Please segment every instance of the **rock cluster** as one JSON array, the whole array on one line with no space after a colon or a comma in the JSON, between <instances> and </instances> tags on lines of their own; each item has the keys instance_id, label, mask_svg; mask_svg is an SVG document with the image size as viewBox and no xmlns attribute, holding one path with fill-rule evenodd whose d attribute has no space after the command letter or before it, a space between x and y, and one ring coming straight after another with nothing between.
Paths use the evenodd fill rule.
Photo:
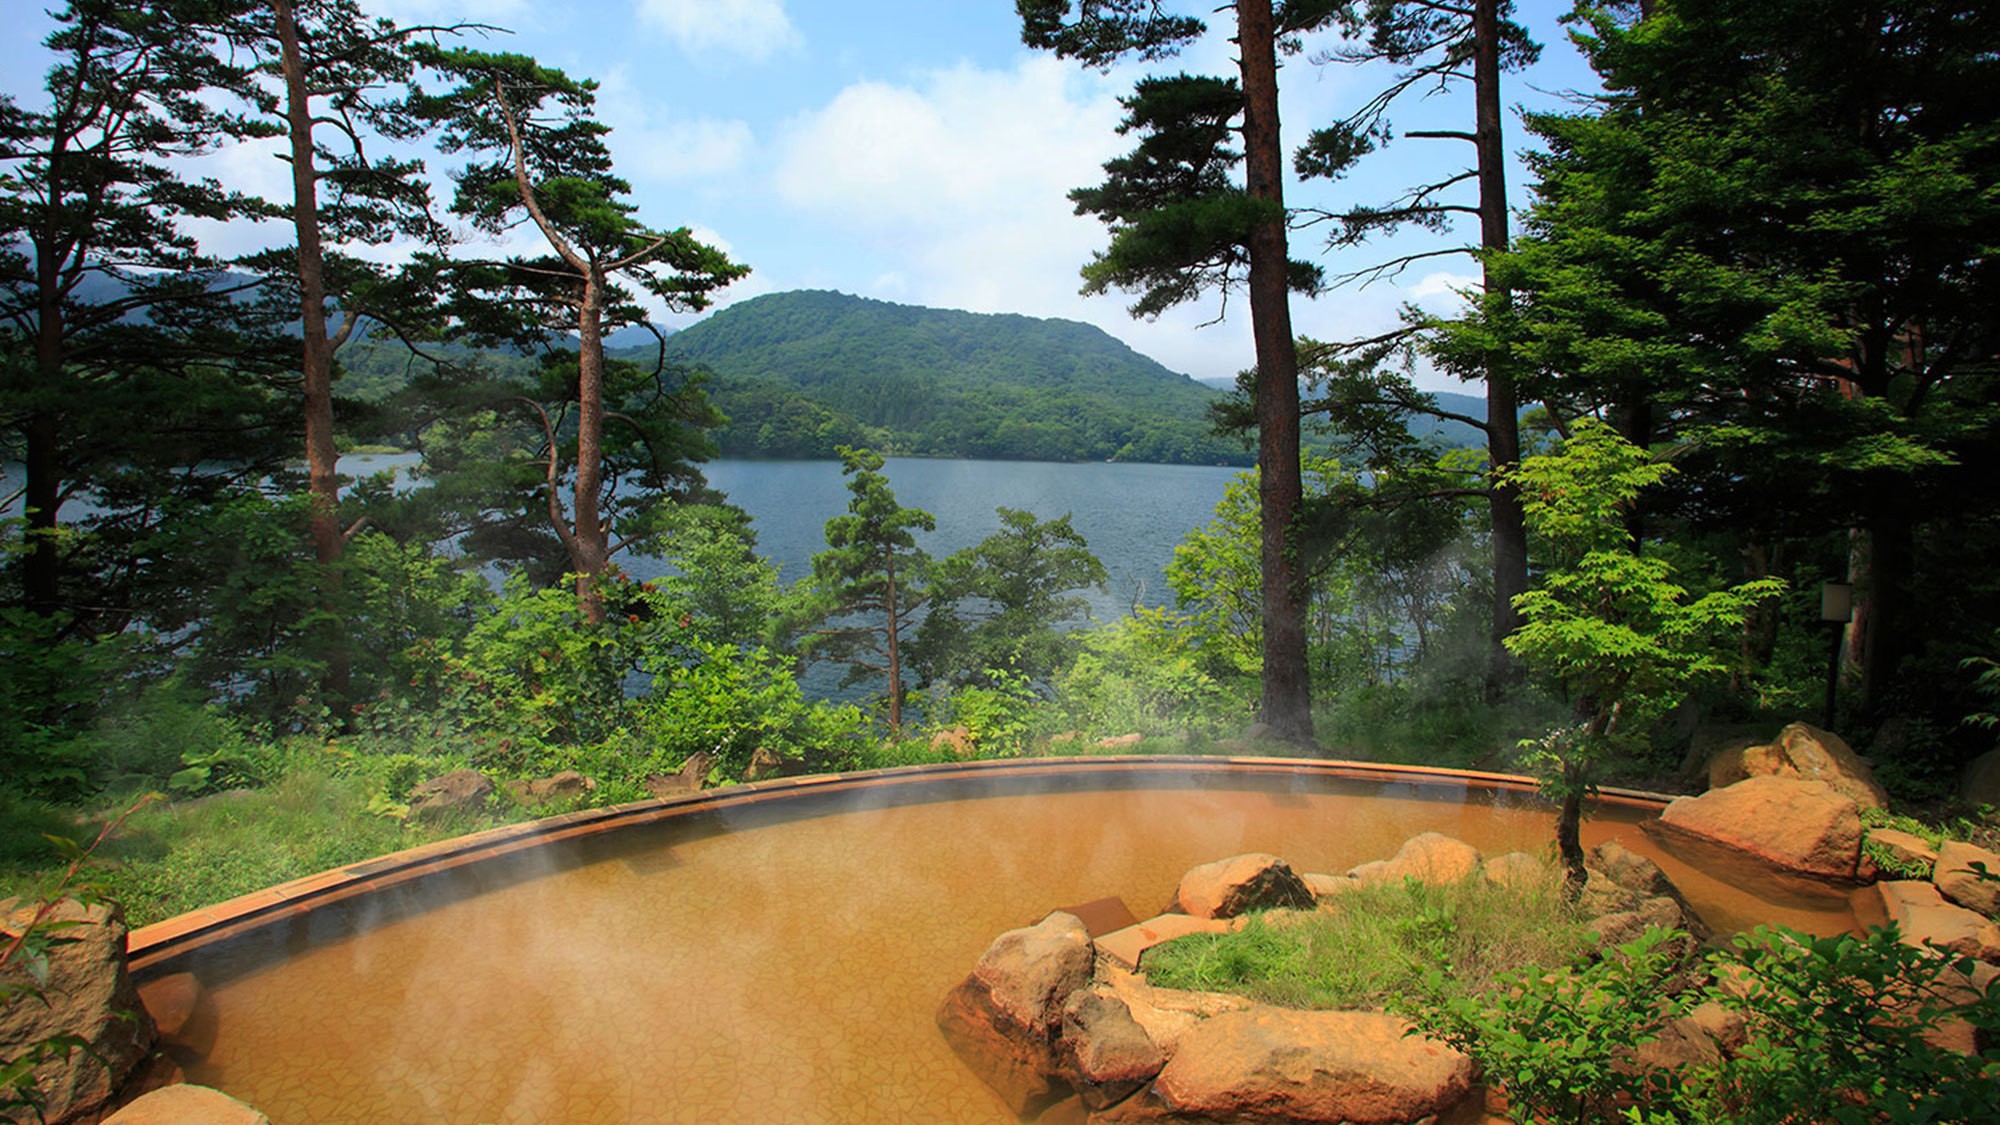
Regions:
<instances>
[{"instance_id":1,"label":"rock cluster","mask_svg":"<svg viewBox=\"0 0 2000 1125\"><path fill-rule=\"evenodd\" d=\"M1432 1120L1466 1101L1476 1077L1471 1059L1441 1042L1410 1034L1407 1022L1380 1011L1291 1011L1230 995L1157 989L1135 970L1146 949L1177 936L1237 928L1251 910L1278 926L1315 908L1337 909L1340 896L1372 881L1411 878L1438 884L1479 877L1508 885L1557 881L1547 865L1519 852L1486 860L1470 845L1432 832L1408 841L1395 856L1336 875L1296 872L1276 856L1254 852L1199 866L1182 877L1172 912L1093 939L1077 917L1057 911L1033 926L1002 934L941 1006L936 1020L954 1050L1017 1114L1032 1115L1073 1097L1062 1118L1102 1125L1132 1122L1415 1122ZM1592 853L1592 902L1609 939L1626 940L1629 926L1699 924L1682 912L1678 894L1655 864L1613 843ZM1689 1029L1686 1050L1714 1049L1711 1035Z\"/></svg>"},{"instance_id":2,"label":"rock cluster","mask_svg":"<svg viewBox=\"0 0 2000 1125\"><path fill-rule=\"evenodd\" d=\"M20 1059L29 1046L60 1036L72 1036L89 1045L87 1050L71 1050L36 1067L33 1081L44 1100L40 1115L51 1123L95 1117L137 1070L154 1045L156 1032L128 972L125 957L127 928L117 908L62 900L40 922L61 925L62 942L46 949L46 980L38 990L42 1000L24 999L0 1007L0 1059ZM33 923L40 905L10 900L0 904L0 946ZM5 984L21 986L33 983L18 962L6 970Z\"/></svg>"},{"instance_id":3,"label":"rock cluster","mask_svg":"<svg viewBox=\"0 0 2000 1125\"><path fill-rule=\"evenodd\" d=\"M1657 829L1669 838L1688 835L1737 852L1783 871L1828 880L1863 884L1853 897L1859 917L1896 923L1906 943L1998 961L1994 920L2000 917L2000 880L1981 877L1981 868L2000 878L2000 854L1962 842L1948 841L1938 848L1913 833L1885 827L1865 828L1861 811L1883 807L1882 790L1868 766L1839 737L1804 724L1791 724L1770 744L1724 748L1708 764L1712 788L1701 796L1675 799L1662 814Z\"/></svg>"}]
</instances>

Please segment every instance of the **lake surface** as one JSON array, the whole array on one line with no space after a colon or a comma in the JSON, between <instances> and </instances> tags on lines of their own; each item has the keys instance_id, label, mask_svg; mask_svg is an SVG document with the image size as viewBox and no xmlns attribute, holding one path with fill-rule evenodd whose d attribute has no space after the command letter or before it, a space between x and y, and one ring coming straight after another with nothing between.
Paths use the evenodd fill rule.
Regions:
<instances>
[{"instance_id":1,"label":"lake surface","mask_svg":"<svg viewBox=\"0 0 2000 1125\"><path fill-rule=\"evenodd\" d=\"M1000 529L996 507L1022 508L1045 520L1067 515L1109 572L1106 591L1088 591L1092 616L1099 621L1115 619L1137 605L1160 606L1172 601L1163 573L1175 547L1192 529L1206 524L1237 468L1113 463L1071 463L890 458L884 470L900 504L929 511L938 521L935 532L917 534L919 544L937 558L973 545ZM848 492L839 461L723 461L704 466L707 479L752 517L760 554L779 566L781 581L793 582L809 574L811 555L825 549L824 524L847 510ZM342 473L358 476L389 470L404 471L416 462L415 454L349 456L341 460ZM662 573L659 560L627 555L617 560L626 571L644 580Z\"/></svg>"}]
</instances>

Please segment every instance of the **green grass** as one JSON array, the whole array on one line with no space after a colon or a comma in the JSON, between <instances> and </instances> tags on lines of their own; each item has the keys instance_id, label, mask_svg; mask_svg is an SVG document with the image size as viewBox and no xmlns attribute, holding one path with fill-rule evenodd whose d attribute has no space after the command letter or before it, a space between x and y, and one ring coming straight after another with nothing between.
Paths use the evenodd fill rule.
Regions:
<instances>
[{"instance_id":1,"label":"green grass","mask_svg":"<svg viewBox=\"0 0 2000 1125\"><path fill-rule=\"evenodd\" d=\"M100 849L88 879L124 906L129 925L143 925L287 880L499 823L497 816L465 817L407 824L370 813L366 783L359 779L335 777L314 769L297 769L266 789L220 794L199 800L157 804L134 813L120 833ZM40 895L60 877L62 864L36 856L0 866L0 895ZM69 835L86 843L99 826L88 819L75 825Z\"/></svg>"},{"instance_id":2,"label":"green grass","mask_svg":"<svg viewBox=\"0 0 2000 1125\"><path fill-rule=\"evenodd\" d=\"M1452 995L1476 995L1489 989L1498 971L1568 965L1591 946L1593 940L1559 898L1554 877L1530 887L1503 888L1475 878L1456 885L1433 887L1413 882L1356 887L1338 897L1332 908L1301 915L1258 916L1240 932L1184 937L1148 952L1144 966L1150 983L1165 987L1237 993L1258 1001L1291 1008L1342 1008L1377 1005L1397 995L1433 1000Z\"/></svg>"}]
</instances>

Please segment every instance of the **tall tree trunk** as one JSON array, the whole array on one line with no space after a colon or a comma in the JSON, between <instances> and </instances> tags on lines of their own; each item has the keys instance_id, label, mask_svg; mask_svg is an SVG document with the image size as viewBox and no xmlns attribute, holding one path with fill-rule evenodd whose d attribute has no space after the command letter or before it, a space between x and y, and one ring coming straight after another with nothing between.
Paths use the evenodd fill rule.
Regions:
<instances>
[{"instance_id":1,"label":"tall tree trunk","mask_svg":"<svg viewBox=\"0 0 2000 1125\"><path fill-rule=\"evenodd\" d=\"M886 636L889 723L892 733L900 733L902 725L901 701L902 697L897 590L894 548L887 553L885 570L887 575L886 594L887 617Z\"/></svg>"},{"instance_id":2,"label":"tall tree trunk","mask_svg":"<svg viewBox=\"0 0 2000 1125\"><path fill-rule=\"evenodd\" d=\"M297 268L301 296L304 421L309 482L310 535L318 565L318 599L326 623L320 656L325 666L323 688L333 699L344 700L350 693L350 671L345 639L345 619L340 607L341 577L339 566L344 544L338 520L339 493L331 391L333 349L327 328L322 245L316 193L318 177L313 146L311 106L292 0L273 0L287 95L286 107L293 189L293 221L297 244Z\"/></svg>"},{"instance_id":3,"label":"tall tree trunk","mask_svg":"<svg viewBox=\"0 0 2000 1125\"><path fill-rule=\"evenodd\" d=\"M1499 0L1476 0L1474 14L1474 79L1482 251L1490 258L1481 270L1487 298L1504 306L1510 295L1493 280L1490 257L1508 246L1508 228L1498 32ZM1495 482L1490 506L1493 561L1493 608L1491 661L1488 679L1489 694L1520 678L1520 668L1502 644L1522 623L1513 600L1528 589L1527 540L1524 509L1513 485ZM1518 396L1508 358L1496 350L1485 357L1490 465L1497 471L1511 468L1519 462Z\"/></svg>"},{"instance_id":4,"label":"tall tree trunk","mask_svg":"<svg viewBox=\"0 0 2000 1125\"><path fill-rule=\"evenodd\" d=\"M38 292L35 373L30 401L36 404L26 426L23 499L30 547L23 568L24 606L38 615L52 616L60 610L60 555L56 533L61 494L61 441L57 419L45 405L61 384L65 357L65 321L58 288L59 279L54 252L45 244L38 242L35 249Z\"/></svg>"},{"instance_id":5,"label":"tall tree trunk","mask_svg":"<svg viewBox=\"0 0 2000 1125\"><path fill-rule=\"evenodd\" d=\"M1902 620L1910 568L1912 530L1904 514L1890 501L1871 505L1876 509L1865 516L1863 525L1850 533L1849 580L1853 587L1853 616L1846 632L1843 674L1855 683L1849 699L1854 709L1865 714L1874 712L1891 683L1903 652Z\"/></svg>"},{"instance_id":6,"label":"tall tree trunk","mask_svg":"<svg viewBox=\"0 0 2000 1125\"><path fill-rule=\"evenodd\" d=\"M1284 161L1279 125L1274 31L1270 0L1237 0L1238 39L1245 104L1244 138L1248 195L1273 206L1273 217L1256 225L1249 238L1249 293L1258 378L1255 409L1258 430L1261 531L1262 653L1262 718L1279 738L1308 748L1314 741L1304 624L1305 582L1292 551L1292 536L1302 495L1296 350L1289 314L1288 255L1282 188Z\"/></svg>"},{"instance_id":7,"label":"tall tree trunk","mask_svg":"<svg viewBox=\"0 0 2000 1125\"><path fill-rule=\"evenodd\" d=\"M601 318L605 284L594 264L586 280L579 322L578 445L573 510L573 534L569 544L572 563L577 573L576 590L587 620L594 624L604 621L605 611L598 581L609 566L609 530L598 510L602 479L602 439L604 420Z\"/></svg>"}]
</instances>

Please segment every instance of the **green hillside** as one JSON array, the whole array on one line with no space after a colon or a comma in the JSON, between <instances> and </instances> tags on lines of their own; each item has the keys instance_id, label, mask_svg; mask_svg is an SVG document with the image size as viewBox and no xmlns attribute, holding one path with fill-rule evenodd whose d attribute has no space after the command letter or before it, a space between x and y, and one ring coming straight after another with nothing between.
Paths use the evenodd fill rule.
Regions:
<instances>
[{"instance_id":1,"label":"green hillside","mask_svg":"<svg viewBox=\"0 0 2000 1125\"><path fill-rule=\"evenodd\" d=\"M718 312L669 339L670 356L714 372L711 394L732 421L720 436L725 455L756 457L826 456L836 444L863 441L891 453L984 458L1250 464L1251 456L1240 443L1208 433L1207 405L1218 393L1143 356L1095 327L1069 321L982 314L892 304L822 290L764 295Z\"/></svg>"}]
</instances>

